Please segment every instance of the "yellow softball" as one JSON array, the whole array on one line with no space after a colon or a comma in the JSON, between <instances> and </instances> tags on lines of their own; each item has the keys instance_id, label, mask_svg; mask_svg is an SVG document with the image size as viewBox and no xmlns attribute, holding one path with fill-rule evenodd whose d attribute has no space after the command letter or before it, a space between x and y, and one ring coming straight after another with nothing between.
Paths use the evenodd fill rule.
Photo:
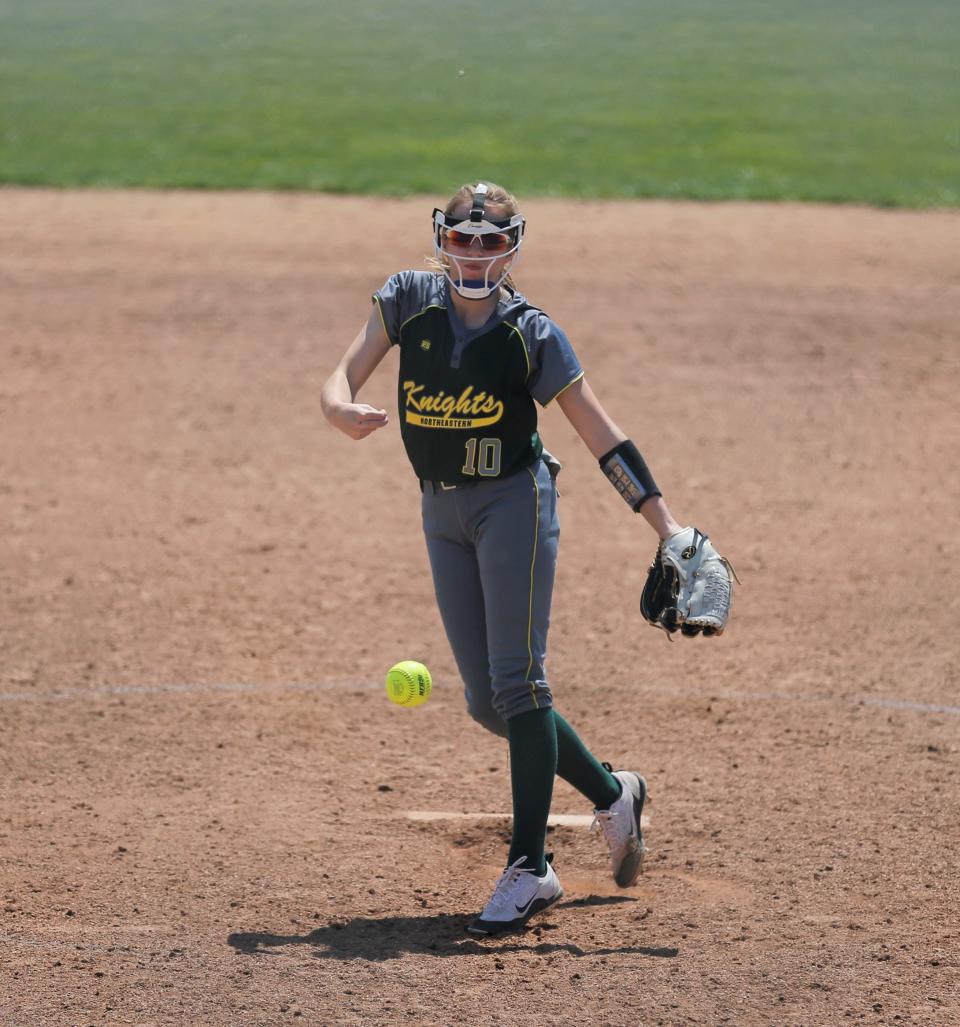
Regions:
<instances>
[{"instance_id":1,"label":"yellow softball","mask_svg":"<svg viewBox=\"0 0 960 1027\"><path fill-rule=\"evenodd\" d=\"M411 660L407 660L398 663L391 667L386 676L386 690L389 698L395 704L408 707L419 706L429 698L432 690L432 680L429 670L421 663Z\"/></svg>"}]
</instances>

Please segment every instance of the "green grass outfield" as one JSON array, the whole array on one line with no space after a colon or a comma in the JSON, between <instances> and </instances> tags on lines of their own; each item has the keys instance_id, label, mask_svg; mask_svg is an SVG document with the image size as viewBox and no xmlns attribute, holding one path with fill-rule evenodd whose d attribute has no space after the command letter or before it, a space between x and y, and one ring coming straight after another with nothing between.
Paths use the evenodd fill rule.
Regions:
<instances>
[{"instance_id":1,"label":"green grass outfield","mask_svg":"<svg viewBox=\"0 0 960 1027\"><path fill-rule=\"evenodd\" d=\"M0 182L49 185L303 189L365 193L446 193L460 181L481 176L502 181L522 195L790 199L927 207L960 205L960 2L944 0L484 0L130 0L0 0Z\"/></svg>"}]
</instances>

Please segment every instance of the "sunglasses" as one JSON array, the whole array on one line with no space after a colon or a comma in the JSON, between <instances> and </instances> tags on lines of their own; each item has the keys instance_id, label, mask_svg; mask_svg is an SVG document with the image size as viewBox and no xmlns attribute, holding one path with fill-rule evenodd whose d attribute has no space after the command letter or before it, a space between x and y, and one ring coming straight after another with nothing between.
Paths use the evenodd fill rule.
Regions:
<instances>
[{"instance_id":1,"label":"sunglasses","mask_svg":"<svg viewBox=\"0 0 960 1027\"><path fill-rule=\"evenodd\" d=\"M514 234L509 232L489 232L476 234L463 232L450 228L443 228L442 233L443 240L447 245L461 249L471 249L475 242L479 242L480 247L485 253L494 254L504 254L513 248L515 244Z\"/></svg>"}]
</instances>

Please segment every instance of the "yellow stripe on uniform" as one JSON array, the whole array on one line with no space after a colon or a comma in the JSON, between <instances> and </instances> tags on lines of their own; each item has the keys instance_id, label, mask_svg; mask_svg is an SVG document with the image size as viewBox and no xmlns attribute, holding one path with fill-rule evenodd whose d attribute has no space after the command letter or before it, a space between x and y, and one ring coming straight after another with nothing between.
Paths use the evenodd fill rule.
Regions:
<instances>
[{"instance_id":1,"label":"yellow stripe on uniform","mask_svg":"<svg viewBox=\"0 0 960 1027\"><path fill-rule=\"evenodd\" d=\"M552 397L543 404L544 408L551 402L556 399L577 382L584 378L584 372L582 371L572 379Z\"/></svg>"},{"instance_id":2,"label":"yellow stripe on uniform","mask_svg":"<svg viewBox=\"0 0 960 1027\"><path fill-rule=\"evenodd\" d=\"M427 311L435 309L440 310L446 310L447 308L441 305L436 304L432 304L425 307L405 320L400 326L398 330L398 343L405 327L413 321L427 313Z\"/></svg>"},{"instance_id":3,"label":"yellow stripe on uniform","mask_svg":"<svg viewBox=\"0 0 960 1027\"><path fill-rule=\"evenodd\" d=\"M386 323L379 295L374 294L373 300L377 308L384 331L384 333L392 346L395 341L391 338Z\"/></svg>"},{"instance_id":4,"label":"yellow stripe on uniform","mask_svg":"<svg viewBox=\"0 0 960 1027\"><path fill-rule=\"evenodd\" d=\"M531 370L529 354L522 334L515 324L503 322L509 327L519 340L526 363L527 371L525 381L529 379Z\"/></svg>"},{"instance_id":5,"label":"yellow stripe on uniform","mask_svg":"<svg viewBox=\"0 0 960 1027\"><path fill-rule=\"evenodd\" d=\"M532 667L532 635L534 584L534 572L538 543L539 521L539 490L535 473L529 468L525 468L533 480L535 500L535 516L533 550L530 571L530 581L528 611L528 629L527 633L528 645L528 667L525 676L531 688L531 695L536 709L540 709L536 694L536 688L533 682L528 680Z\"/></svg>"}]
</instances>

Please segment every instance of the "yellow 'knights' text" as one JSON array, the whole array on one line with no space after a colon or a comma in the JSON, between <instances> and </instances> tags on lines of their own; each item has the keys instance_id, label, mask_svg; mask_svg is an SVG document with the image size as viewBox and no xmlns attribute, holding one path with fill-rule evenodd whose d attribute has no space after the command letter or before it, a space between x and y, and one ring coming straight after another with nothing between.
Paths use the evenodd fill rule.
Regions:
<instances>
[{"instance_id":1,"label":"yellow 'knights' text","mask_svg":"<svg viewBox=\"0 0 960 1027\"><path fill-rule=\"evenodd\" d=\"M482 391L474 393L473 386L468 386L457 396L446 394L442 391L435 395L425 394L424 387L411 380L403 381L403 390L405 394L405 418L408 423L424 427L451 428L474 428L495 424L503 415L503 402Z\"/></svg>"}]
</instances>

